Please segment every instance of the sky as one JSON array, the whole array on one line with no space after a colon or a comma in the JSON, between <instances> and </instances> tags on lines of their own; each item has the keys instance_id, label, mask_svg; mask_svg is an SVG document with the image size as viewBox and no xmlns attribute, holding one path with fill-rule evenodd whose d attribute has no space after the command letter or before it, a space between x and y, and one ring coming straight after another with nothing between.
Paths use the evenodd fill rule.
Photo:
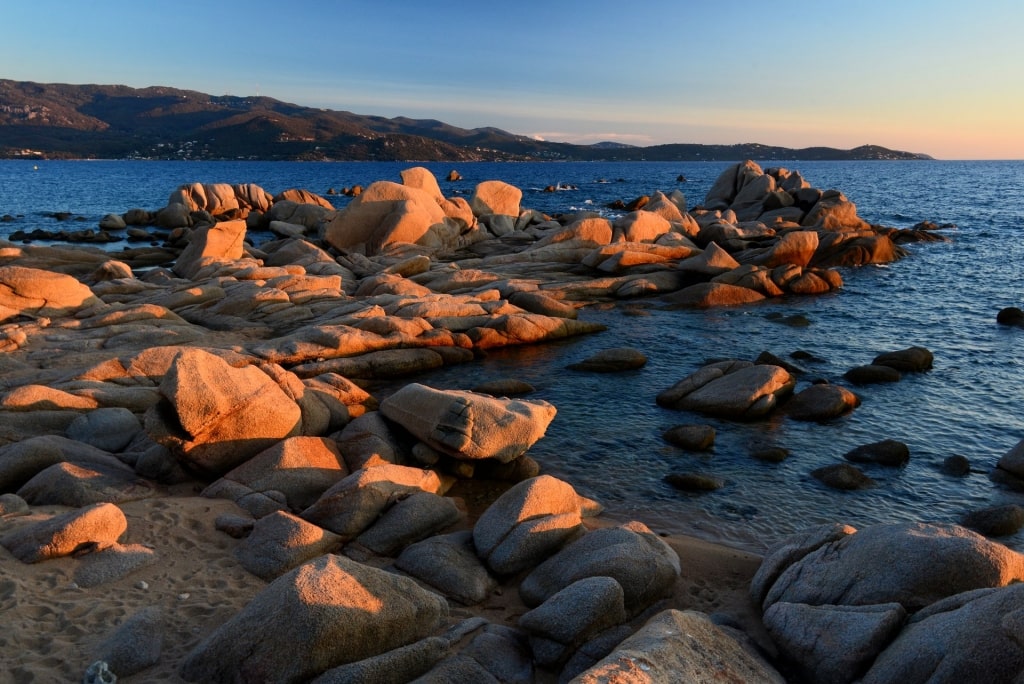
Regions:
<instances>
[{"instance_id":1,"label":"sky","mask_svg":"<svg viewBox=\"0 0 1024 684\"><path fill-rule=\"evenodd\" d=\"M494 126L522 135L583 144L609 140L644 146L671 142L717 144L754 143L792 147L828 146L849 149L866 143L948 159L1024 159L1024 3L1019 0L790 0L780 3L746 0L567 0L469 1L221 0L91 0L29 0L8 3L0 13L0 78L48 83L162 85L220 95L263 95L301 105L376 115L437 119L466 128Z\"/></svg>"}]
</instances>

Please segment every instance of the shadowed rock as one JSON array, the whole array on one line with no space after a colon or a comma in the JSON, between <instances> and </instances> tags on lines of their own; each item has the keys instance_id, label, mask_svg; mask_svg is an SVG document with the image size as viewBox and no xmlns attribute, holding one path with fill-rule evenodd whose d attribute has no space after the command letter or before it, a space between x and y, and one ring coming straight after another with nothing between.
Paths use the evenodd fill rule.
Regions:
<instances>
[{"instance_id":1,"label":"shadowed rock","mask_svg":"<svg viewBox=\"0 0 1024 684\"><path fill-rule=\"evenodd\" d=\"M341 556L325 555L307 563L274 580L245 607L196 646L185 659L178 673L187 681L198 682L272 681L291 684L306 681L332 667L384 653L432 634L449 612L444 598L418 587L412 580L360 564Z\"/></svg>"},{"instance_id":2,"label":"shadowed rock","mask_svg":"<svg viewBox=\"0 0 1024 684\"><path fill-rule=\"evenodd\" d=\"M690 451L706 451L713 448L716 434L714 428L709 425L681 425L670 428L663 434L663 438L670 443Z\"/></svg>"},{"instance_id":3,"label":"shadowed rock","mask_svg":"<svg viewBox=\"0 0 1024 684\"><path fill-rule=\"evenodd\" d=\"M921 611L877 659L861 680L865 684L887 684L891 682L914 684L927 682L980 681L1003 684L1019 681L1024 664L1024 585L1018 584L998 589L969 591L938 602Z\"/></svg>"},{"instance_id":4,"label":"shadowed rock","mask_svg":"<svg viewBox=\"0 0 1024 684\"><path fill-rule=\"evenodd\" d=\"M642 523L632 522L618 527L600 529L587 533L535 568L520 585L520 594L527 606L536 606L576 581L589 577L606 576L615 579L623 587L625 608L630 615L635 615L669 592L680 573L679 557L668 545Z\"/></svg>"},{"instance_id":5,"label":"shadowed rock","mask_svg":"<svg viewBox=\"0 0 1024 684\"><path fill-rule=\"evenodd\" d=\"M646 365L648 359L641 351L631 348L614 348L600 351L584 360L567 366L571 370L607 373L618 372L637 369Z\"/></svg>"},{"instance_id":6,"label":"shadowed rock","mask_svg":"<svg viewBox=\"0 0 1024 684\"><path fill-rule=\"evenodd\" d=\"M476 554L472 531L466 530L445 535L437 535L412 544L405 548L395 561L395 567L429 585L446 596L466 605L475 605L483 602L497 588L498 584Z\"/></svg>"},{"instance_id":7,"label":"shadowed rock","mask_svg":"<svg viewBox=\"0 0 1024 684\"><path fill-rule=\"evenodd\" d=\"M824 681L845 684L857 681L896 635L902 626L907 613L899 603L893 603L865 606L815 606L780 602L772 605L764 614L764 623L773 641L779 648L785 660L791 662L807 681Z\"/></svg>"},{"instance_id":8,"label":"shadowed rock","mask_svg":"<svg viewBox=\"0 0 1024 684\"><path fill-rule=\"evenodd\" d=\"M862 464L871 463L892 467L904 467L909 460L910 456L909 448L905 443L895 440L889 439L859 446L844 454L844 458L849 461Z\"/></svg>"},{"instance_id":9,"label":"shadowed rock","mask_svg":"<svg viewBox=\"0 0 1024 684\"><path fill-rule=\"evenodd\" d=\"M794 420L811 421L826 421L847 414L860 405L860 399L847 389L837 385L825 384L814 384L798 393L789 400L785 406L785 414Z\"/></svg>"},{"instance_id":10,"label":"shadowed rock","mask_svg":"<svg viewBox=\"0 0 1024 684\"><path fill-rule=\"evenodd\" d=\"M877 482L856 467L846 463L838 463L819 468L810 472L811 476L817 479L827 486L835 489L846 490L859 490L873 487Z\"/></svg>"},{"instance_id":11,"label":"shadowed rock","mask_svg":"<svg viewBox=\"0 0 1024 684\"><path fill-rule=\"evenodd\" d=\"M872 361L874 365L888 366L902 373L909 372L923 372L932 369L934 358L932 352L922 347L911 347L906 349L880 354Z\"/></svg>"},{"instance_id":12,"label":"shadowed rock","mask_svg":"<svg viewBox=\"0 0 1024 684\"><path fill-rule=\"evenodd\" d=\"M920 523L896 523L871 526L823 545L805 555L783 571L766 594L765 607L781 601L814 605L865 605L895 602L914 612L940 599L973 589L999 587L1024 579L1024 556L958 525L931 525Z\"/></svg>"}]
</instances>

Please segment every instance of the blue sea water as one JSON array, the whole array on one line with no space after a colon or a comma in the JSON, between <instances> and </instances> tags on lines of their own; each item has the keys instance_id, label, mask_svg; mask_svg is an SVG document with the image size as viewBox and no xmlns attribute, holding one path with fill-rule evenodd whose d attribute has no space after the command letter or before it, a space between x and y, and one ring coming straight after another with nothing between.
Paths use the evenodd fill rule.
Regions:
<instances>
[{"instance_id":1,"label":"blue sea water","mask_svg":"<svg viewBox=\"0 0 1024 684\"><path fill-rule=\"evenodd\" d=\"M613 517L639 518L660 531L688 533L754 548L813 523L839 521L858 526L890 521L954 522L967 510L1007 503L1024 504L1024 496L993 485L987 476L1000 456L1024 438L1024 329L997 326L995 315L1003 306L1024 306L1024 162L771 162L761 164L799 170L815 187L840 189L857 205L860 216L873 223L905 228L923 220L957 226L943 231L952 242L910 245L910 257L891 265L842 270L846 286L837 293L815 297L791 297L742 308L701 311L666 310L651 299L583 310L581 317L608 325L606 332L554 344L492 352L481 361L414 378L434 386L463 388L497 377L518 377L539 388L534 397L552 402L559 410L545 437L530 451L547 472L570 481L579 491L602 502ZM0 161L0 212L15 218L0 225L0 236L19 230L92 227L103 214L162 207L177 185L194 182L255 182L272 193L296 186L319 193L383 179L396 180L407 163L128 162ZM822 425L779 418L753 423L733 423L659 408L653 398L708 359L727 356L751 359L766 350L783 357L802 349L821 360L802 363L809 375L845 384L841 374L885 351L923 345L935 354L935 369L892 384L854 388L864 403L850 415ZM478 181L500 179L524 189L523 206L551 213L603 208L609 201L680 188L697 205L727 162L695 163L428 163L446 195L470 194ZM864 467L879 485L863 492L836 492L809 477L816 467L842 461L842 454L857 445L893 438L909 444L912 458L905 468ZM604 348L637 347L650 358L645 368L624 374L598 375L567 371L566 366ZM666 444L660 434L681 423L710 423L718 431L714 452L699 456ZM661 479L672 471L700 471L726 478L724 489L700 495L675 491ZM953 453L969 457L973 471L964 479L941 474L939 464ZM749 452L760 446L785 446L792 455L779 465L754 461ZM808 327L787 327L771 319L800 313L811 321ZM86 220L60 223L46 214L67 211ZM1002 541L1024 551L1024 533ZM460 182L442 180L452 167L464 176ZM542 192L554 184L577 189ZM341 207L348 199L328 196Z\"/></svg>"}]
</instances>

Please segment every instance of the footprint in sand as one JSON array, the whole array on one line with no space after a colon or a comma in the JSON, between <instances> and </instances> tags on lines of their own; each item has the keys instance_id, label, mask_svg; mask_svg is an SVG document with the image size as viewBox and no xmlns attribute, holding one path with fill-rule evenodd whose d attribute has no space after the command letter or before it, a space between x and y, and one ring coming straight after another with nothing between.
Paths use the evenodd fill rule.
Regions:
<instances>
[{"instance_id":1,"label":"footprint in sand","mask_svg":"<svg viewBox=\"0 0 1024 684\"><path fill-rule=\"evenodd\" d=\"M689 594L703 607L718 608L721 604L720 596L716 589L704 581L699 581L689 588Z\"/></svg>"}]
</instances>

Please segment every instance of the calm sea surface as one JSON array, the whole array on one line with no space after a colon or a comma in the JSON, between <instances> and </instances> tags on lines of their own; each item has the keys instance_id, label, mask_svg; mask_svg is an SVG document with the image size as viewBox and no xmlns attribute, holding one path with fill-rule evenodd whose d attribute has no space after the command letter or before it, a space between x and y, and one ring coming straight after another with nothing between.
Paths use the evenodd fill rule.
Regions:
<instances>
[{"instance_id":1,"label":"calm sea surface","mask_svg":"<svg viewBox=\"0 0 1024 684\"><path fill-rule=\"evenodd\" d=\"M787 299L738 309L703 311L663 311L654 300L632 302L644 315L627 315L620 309L583 311L582 317L609 325L609 331L551 345L499 351L474 364L450 368L415 380L441 387L464 388L490 378L514 376L532 383L559 411L546 436L530 452L545 468L606 505L611 516L640 518L659 530L688 533L755 548L814 522L839 521L857 526L900 520L955 522L966 510L1006 503L1024 504L1024 496L995 487L986 476L999 457L1024 437L1024 330L997 326L994 316L1004 306L1024 306L1024 162L763 162L801 171L814 187L840 189L857 205L860 216L873 223L906 228L921 220L955 224L950 243L911 245L911 257L888 266L844 270L845 288L834 295ZM0 225L0 237L18 229L91 228L104 213L161 208L177 185L194 182L255 182L272 193L296 186L319 193L383 179L397 180L406 163L52 162L0 161L0 212L16 218ZM752 358L766 350L784 357L800 349L822 360L803 364L811 376L839 382L848 368L870 362L876 354L913 345L934 351L935 369L894 384L855 388L864 404L847 417L822 425L780 419L741 424L658 408L654 397L711 357ZM454 167L464 180L440 183L446 195L469 194L479 181L498 178L524 189L523 206L548 212L599 209L612 200L679 188L697 205L727 162L698 163L528 163L426 164L441 179ZM808 475L812 469L839 461L850 448L883 439L898 439L910 445L911 461L904 469L864 468L880 484L872 490L847 493L827 489ZM600 349L634 346L648 355L650 363L639 371L610 375L574 373L564 368ZM664 442L660 435L675 424L712 423L718 434L713 453L690 455ZM701 471L726 478L727 487L701 496L677 492L661 480L671 471ZM969 457L973 472L963 479L942 475L938 465L953 453ZM792 456L781 464L765 464L749 457L752 447L785 446ZM776 314L804 314L812 324L800 329L771 321ZM67 211L86 220L59 223L45 214ZM1024 534L1003 540L1024 551ZM543 187L558 184L577 188L544 194Z\"/></svg>"}]
</instances>

